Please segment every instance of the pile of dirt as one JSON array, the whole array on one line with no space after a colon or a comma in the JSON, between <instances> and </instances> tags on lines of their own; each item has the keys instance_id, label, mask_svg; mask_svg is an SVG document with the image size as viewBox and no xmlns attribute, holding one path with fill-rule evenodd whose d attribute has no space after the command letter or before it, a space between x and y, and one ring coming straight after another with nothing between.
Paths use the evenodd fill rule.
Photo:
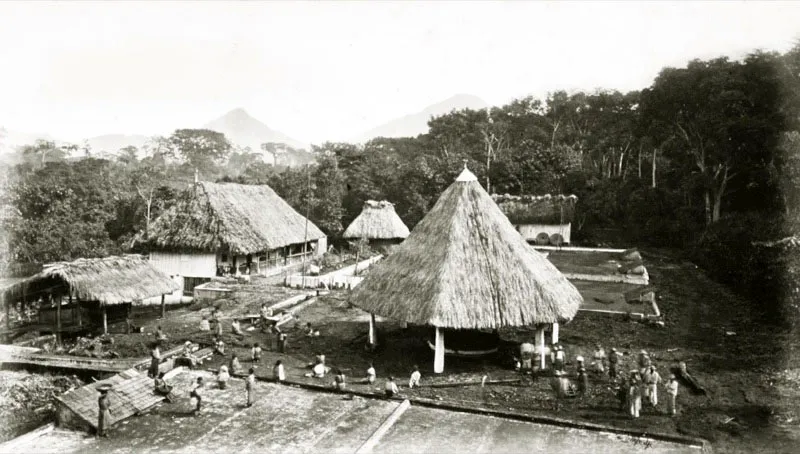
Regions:
<instances>
[{"instance_id":1,"label":"pile of dirt","mask_svg":"<svg viewBox=\"0 0 800 454\"><path fill-rule=\"evenodd\" d=\"M69 375L35 374L19 371L0 371L0 442L14 438L51 421L54 416L54 397L67 391L84 385L85 383L75 376Z\"/></svg>"},{"instance_id":2,"label":"pile of dirt","mask_svg":"<svg viewBox=\"0 0 800 454\"><path fill-rule=\"evenodd\" d=\"M114 338L106 335L93 338L89 337L78 337L73 344L67 344L63 347L68 355L107 359L119 358L120 354L114 350Z\"/></svg>"}]
</instances>

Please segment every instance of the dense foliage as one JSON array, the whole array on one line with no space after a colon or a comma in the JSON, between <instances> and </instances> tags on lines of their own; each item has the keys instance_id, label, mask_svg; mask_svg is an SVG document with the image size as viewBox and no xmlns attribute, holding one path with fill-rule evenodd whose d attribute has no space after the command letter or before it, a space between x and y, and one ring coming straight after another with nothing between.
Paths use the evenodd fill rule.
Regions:
<instances>
[{"instance_id":1,"label":"dense foliage","mask_svg":"<svg viewBox=\"0 0 800 454\"><path fill-rule=\"evenodd\" d=\"M169 137L154 137L142 150L126 146L113 160L92 158L91 150L39 142L19 150L17 164L7 169L2 220L8 241L6 262L43 262L127 251L132 240L196 178L270 185L289 203L335 238L359 212L365 199L388 199L411 229L466 164L490 192L516 194L575 193L579 198L573 236L583 244L649 245L683 250L722 280L736 285L744 292L777 301L781 298L764 273L773 270L770 259L750 246L753 241L778 238L794 231L800 200L800 45L784 54L756 52L737 62L724 58L691 61L685 68L665 68L650 86L641 91L556 92L543 99L526 98L488 109L455 111L431 119L429 133L413 138L377 138L365 144L327 143L312 148L315 164L292 169L267 164L260 153L234 147L222 134L206 130L179 129Z\"/></svg>"}]
</instances>

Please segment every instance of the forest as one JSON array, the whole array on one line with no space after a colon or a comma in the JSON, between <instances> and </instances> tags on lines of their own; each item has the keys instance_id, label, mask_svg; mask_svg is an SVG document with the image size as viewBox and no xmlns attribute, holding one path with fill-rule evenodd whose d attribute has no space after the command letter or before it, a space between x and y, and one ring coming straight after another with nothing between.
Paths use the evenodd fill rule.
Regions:
<instances>
[{"instance_id":1,"label":"forest","mask_svg":"<svg viewBox=\"0 0 800 454\"><path fill-rule=\"evenodd\" d=\"M800 43L786 53L754 51L742 59L693 60L681 68L664 68L648 88L625 93L602 89L589 92L553 92L544 99L528 97L488 109L455 111L429 119L429 133L410 138L376 138L365 144L329 143L312 146L315 164L290 168L270 165L259 153L234 146L219 132L181 128L169 136L152 138L143 148L125 147L112 159L98 158L90 149L39 142L19 148L13 160L3 166L1 222L4 240L1 251L5 274L14 274L29 264L117 254L135 249L134 238L198 179L268 185L335 239L358 214L365 199L390 200L409 228L413 228L466 164L491 194L574 194L578 196L577 215L573 227L574 244L642 248L679 254L752 299L769 323L785 323L798 317L797 260L791 248L764 248L753 243L783 239L797 232L800 197ZM265 151L277 144L264 144Z\"/></svg>"}]
</instances>

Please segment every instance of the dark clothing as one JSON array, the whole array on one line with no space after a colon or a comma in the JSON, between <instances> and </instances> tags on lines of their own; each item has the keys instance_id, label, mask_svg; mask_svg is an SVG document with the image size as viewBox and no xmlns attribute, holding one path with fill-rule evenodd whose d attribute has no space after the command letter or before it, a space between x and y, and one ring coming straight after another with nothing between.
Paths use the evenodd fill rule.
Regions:
<instances>
[{"instance_id":1,"label":"dark clothing","mask_svg":"<svg viewBox=\"0 0 800 454\"><path fill-rule=\"evenodd\" d=\"M110 406L110 402L107 394L101 394L98 400L99 413L98 416L98 436L105 436L107 427L111 423Z\"/></svg>"}]
</instances>

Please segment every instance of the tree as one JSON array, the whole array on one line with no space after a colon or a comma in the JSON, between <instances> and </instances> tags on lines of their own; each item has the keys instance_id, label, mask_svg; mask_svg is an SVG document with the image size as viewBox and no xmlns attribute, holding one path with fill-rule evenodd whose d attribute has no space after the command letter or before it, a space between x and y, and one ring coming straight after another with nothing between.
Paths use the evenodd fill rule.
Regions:
<instances>
[{"instance_id":1,"label":"tree","mask_svg":"<svg viewBox=\"0 0 800 454\"><path fill-rule=\"evenodd\" d=\"M232 149L231 144L223 134L218 132L206 129L177 129L169 138L169 144L188 165L197 170L204 171L209 171L214 169L216 165L221 164L228 156Z\"/></svg>"},{"instance_id":2,"label":"tree","mask_svg":"<svg viewBox=\"0 0 800 454\"><path fill-rule=\"evenodd\" d=\"M43 168L48 161L52 162L63 161L68 155L70 150L62 146L56 146L54 141L38 140L32 145L25 145L21 147L21 154L26 158L32 158L40 163L40 168Z\"/></svg>"}]
</instances>

